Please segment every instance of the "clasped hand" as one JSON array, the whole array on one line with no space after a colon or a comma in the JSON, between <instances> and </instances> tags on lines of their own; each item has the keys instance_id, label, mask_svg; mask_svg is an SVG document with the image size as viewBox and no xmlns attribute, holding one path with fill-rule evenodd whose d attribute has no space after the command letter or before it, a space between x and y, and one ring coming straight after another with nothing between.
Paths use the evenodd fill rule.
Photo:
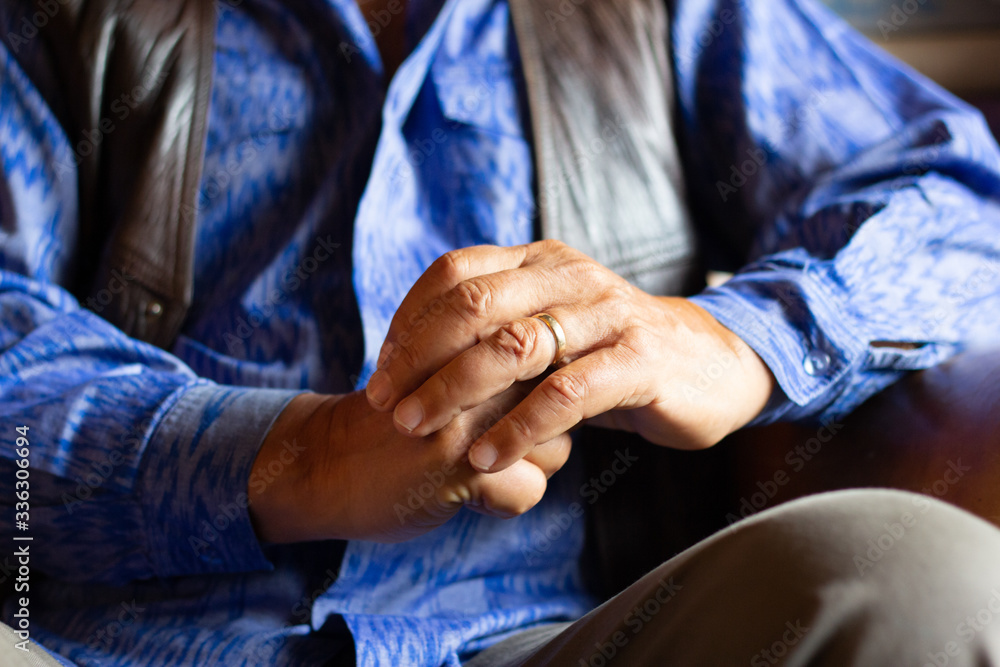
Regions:
<instances>
[{"instance_id":1,"label":"clasped hand","mask_svg":"<svg viewBox=\"0 0 1000 667\"><path fill-rule=\"evenodd\" d=\"M704 310L686 299L650 296L586 256L556 241L544 241L510 248L482 246L450 252L438 259L416 283L395 315L367 391L342 396L300 395L281 413L257 455L253 469L264 469L288 439L297 438L306 452L270 487L250 490L251 513L261 540L278 542L337 538L394 541L409 539L441 525L464 506L492 516L511 517L527 511L543 497L549 477L566 463L570 450L569 431L582 421L638 433L656 444L687 449L708 447L753 418L766 404L775 380L754 351ZM557 349L552 330L534 314L548 312L565 330L566 350L560 366L548 373ZM704 383L709 368L725 370Z\"/></svg>"},{"instance_id":2,"label":"clasped hand","mask_svg":"<svg viewBox=\"0 0 1000 667\"><path fill-rule=\"evenodd\" d=\"M554 317L565 331L566 350L561 364L471 446L470 463L484 473L505 470L539 445L565 433L582 421L639 433L653 443L684 449L706 448L750 421L764 408L773 388L773 376L753 349L701 308L686 299L651 296L588 257L558 241L544 241L515 247L480 246L449 252L436 261L413 287L394 316L366 395L374 410L392 412L399 432L415 437L430 435L463 413L519 382L537 378L548 370L557 349L552 330L534 315L544 311ZM707 385L699 381L712 363L727 370Z\"/></svg>"}]
</instances>

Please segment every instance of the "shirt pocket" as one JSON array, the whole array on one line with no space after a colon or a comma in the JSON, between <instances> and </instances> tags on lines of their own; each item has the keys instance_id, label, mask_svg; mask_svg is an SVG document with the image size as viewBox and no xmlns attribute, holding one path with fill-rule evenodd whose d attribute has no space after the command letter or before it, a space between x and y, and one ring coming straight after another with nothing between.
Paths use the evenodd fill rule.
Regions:
<instances>
[{"instance_id":1,"label":"shirt pocket","mask_svg":"<svg viewBox=\"0 0 1000 667\"><path fill-rule=\"evenodd\" d=\"M443 116L452 123L488 133L521 138L524 134L514 68L510 63L498 61L487 62L460 60L435 61L431 69L431 76Z\"/></svg>"}]
</instances>

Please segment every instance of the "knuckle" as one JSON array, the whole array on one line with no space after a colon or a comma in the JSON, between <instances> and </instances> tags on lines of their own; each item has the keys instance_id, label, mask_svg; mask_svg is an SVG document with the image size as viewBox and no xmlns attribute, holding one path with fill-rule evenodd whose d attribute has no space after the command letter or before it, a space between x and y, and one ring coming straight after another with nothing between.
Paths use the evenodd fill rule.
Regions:
<instances>
[{"instance_id":1,"label":"knuckle","mask_svg":"<svg viewBox=\"0 0 1000 667\"><path fill-rule=\"evenodd\" d=\"M467 254L460 249L447 252L434 261L431 267L436 277L447 284L453 284L459 282L468 274L469 264Z\"/></svg>"},{"instance_id":2,"label":"knuckle","mask_svg":"<svg viewBox=\"0 0 1000 667\"><path fill-rule=\"evenodd\" d=\"M613 307L621 306L631 301L634 295L635 288L629 283L615 274L610 274L613 279L606 281L608 283L603 290L602 299L607 302Z\"/></svg>"},{"instance_id":3,"label":"knuckle","mask_svg":"<svg viewBox=\"0 0 1000 667\"><path fill-rule=\"evenodd\" d=\"M544 392L547 399L563 410L582 414L586 393L586 387L584 382L575 376L568 374L557 373L552 375L545 381Z\"/></svg>"},{"instance_id":4,"label":"knuckle","mask_svg":"<svg viewBox=\"0 0 1000 667\"><path fill-rule=\"evenodd\" d=\"M507 415L506 419L508 431L512 434L516 441L532 443L534 430L531 425L529 418L520 412L514 411Z\"/></svg>"},{"instance_id":5,"label":"knuckle","mask_svg":"<svg viewBox=\"0 0 1000 667\"><path fill-rule=\"evenodd\" d=\"M454 296L452 306L466 321L475 322L485 318L492 311L493 303L492 290L481 280L474 279L463 281L457 284L453 290Z\"/></svg>"},{"instance_id":6,"label":"knuckle","mask_svg":"<svg viewBox=\"0 0 1000 667\"><path fill-rule=\"evenodd\" d=\"M508 323L500 327L490 339L490 345L500 358L514 361L517 366L527 361L537 346L537 332L534 328L523 321L517 320Z\"/></svg>"},{"instance_id":7,"label":"knuckle","mask_svg":"<svg viewBox=\"0 0 1000 667\"><path fill-rule=\"evenodd\" d=\"M557 239L544 239L536 242L541 250L546 253L560 253L572 249L564 242Z\"/></svg>"},{"instance_id":8,"label":"knuckle","mask_svg":"<svg viewBox=\"0 0 1000 667\"><path fill-rule=\"evenodd\" d=\"M458 399L466 398L467 391L463 388L462 378L446 370L435 375L436 385L431 388L433 393L431 400L432 404L441 405L441 403L450 403Z\"/></svg>"},{"instance_id":9,"label":"knuckle","mask_svg":"<svg viewBox=\"0 0 1000 667\"><path fill-rule=\"evenodd\" d=\"M416 343L410 336L396 344L393 351L393 355L390 360L390 367L396 370L411 370L417 367L419 356Z\"/></svg>"},{"instance_id":10,"label":"knuckle","mask_svg":"<svg viewBox=\"0 0 1000 667\"><path fill-rule=\"evenodd\" d=\"M581 255L571 258L566 264L568 273L577 281L581 284L588 285L598 285L608 282L607 278L609 271L603 266L586 256Z\"/></svg>"},{"instance_id":11,"label":"knuckle","mask_svg":"<svg viewBox=\"0 0 1000 667\"><path fill-rule=\"evenodd\" d=\"M654 349L657 344L660 340L660 335L647 326L634 325L627 328L622 334L620 342L620 346L626 351L637 357L642 357L646 351Z\"/></svg>"}]
</instances>

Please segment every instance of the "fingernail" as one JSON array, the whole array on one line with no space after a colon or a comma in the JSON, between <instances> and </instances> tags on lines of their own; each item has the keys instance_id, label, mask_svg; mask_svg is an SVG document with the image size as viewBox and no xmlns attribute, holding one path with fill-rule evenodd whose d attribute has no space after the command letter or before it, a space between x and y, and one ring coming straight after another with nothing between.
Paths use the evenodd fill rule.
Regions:
<instances>
[{"instance_id":1,"label":"fingernail","mask_svg":"<svg viewBox=\"0 0 1000 667\"><path fill-rule=\"evenodd\" d=\"M388 374L385 371L379 370L372 375L366 390L367 395L372 402L379 406L384 405L389 399L391 395L392 389Z\"/></svg>"},{"instance_id":2,"label":"fingernail","mask_svg":"<svg viewBox=\"0 0 1000 667\"><path fill-rule=\"evenodd\" d=\"M471 465L482 472L489 472L490 468L495 464L498 458L498 454L496 448L489 443L481 442L472 449L469 456Z\"/></svg>"},{"instance_id":3,"label":"fingernail","mask_svg":"<svg viewBox=\"0 0 1000 667\"><path fill-rule=\"evenodd\" d=\"M395 411L394 417L395 421L405 428L408 432L412 432L420 424L423 419L423 412L422 407L418 399L414 398L408 398L398 405Z\"/></svg>"},{"instance_id":4,"label":"fingernail","mask_svg":"<svg viewBox=\"0 0 1000 667\"><path fill-rule=\"evenodd\" d=\"M394 348L393 343L389 342L385 342L382 347L377 361L377 367L381 368L388 360L392 353Z\"/></svg>"}]
</instances>

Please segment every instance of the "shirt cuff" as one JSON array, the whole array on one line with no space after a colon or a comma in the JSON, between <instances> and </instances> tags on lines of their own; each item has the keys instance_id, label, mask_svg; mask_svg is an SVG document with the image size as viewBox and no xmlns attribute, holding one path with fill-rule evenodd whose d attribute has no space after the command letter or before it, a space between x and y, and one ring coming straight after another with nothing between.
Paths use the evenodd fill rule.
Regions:
<instances>
[{"instance_id":1,"label":"shirt cuff","mask_svg":"<svg viewBox=\"0 0 1000 667\"><path fill-rule=\"evenodd\" d=\"M299 391L232 387L201 383L189 388L167 413L153 435L140 466L139 495L149 556L154 574L159 577L198 574L240 572L271 569L271 565L263 553L249 517L248 482L255 457L276 417Z\"/></svg>"},{"instance_id":2,"label":"shirt cuff","mask_svg":"<svg viewBox=\"0 0 1000 667\"><path fill-rule=\"evenodd\" d=\"M831 406L849 383L851 375L863 364L869 345L860 321L850 310L847 299L829 263L819 262L801 250L793 250L749 266L721 286L710 288L690 299L702 307L754 349L774 374L778 386L767 405L751 426L782 420L799 420L819 417L826 407Z\"/></svg>"}]
</instances>

